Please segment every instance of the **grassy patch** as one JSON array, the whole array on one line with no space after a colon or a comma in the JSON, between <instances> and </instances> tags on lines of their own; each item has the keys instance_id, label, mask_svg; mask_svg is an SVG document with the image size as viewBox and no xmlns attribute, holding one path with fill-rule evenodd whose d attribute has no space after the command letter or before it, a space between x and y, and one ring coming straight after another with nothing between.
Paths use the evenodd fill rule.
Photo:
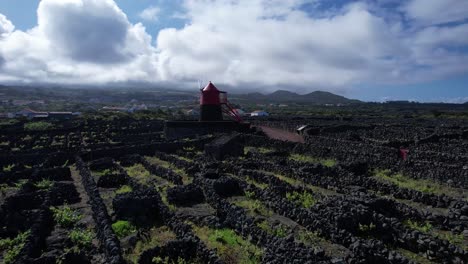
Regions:
<instances>
[{"instance_id":1,"label":"grassy patch","mask_svg":"<svg viewBox=\"0 0 468 264\"><path fill-rule=\"evenodd\" d=\"M275 151L276 150L271 148L257 147L248 146L244 147L244 154L247 154L249 152L257 152L263 154L270 153Z\"/></svg>"},{"instance_id":2,"label":"grassy patch","mask_svg":"<svg viewBox=\"0 0 468 264\"><path fill-rule=\"evenodd\" d=\"M206 227L202 227L194 226L193 229L196 234L201 240L205 242L208 247L217 249L218 254L225 263L242 263L249 264L260 263L262 258L263 252L262 250L236 234L232 229L214 229Z\"/></svg>"},{"instance_id":3,"label":"grassy patch","mask_svg":"<svg viewBox=\"0 0 468 264\"><path fill-rule=\"evenodd\" d=\"M311 156L299 154L291 154L289 158L289 159L300 162L309 163L319 163L327 167L332 167L336 165L336 160L332 159L330 159L316 158Z\"/></svg>"},{"instance_id":4,"label":"grassy patch","mask_svg":"<svg viewBox=\"0 0 468 264\"><path fill-rule=\"evenodd\" d=\"M147 185L149 180L151 179L151 175L149 171L141 164L135 164L135 165L128 167L126 167L124 168L127 173L130 177L135 178L140 184Z\"/></svg>"},{"instance_id":5,"label":"grassy patch","mask_svg":"<svg viewBox=\"0 0 468 264\"><path fill-rule=\"evenodd\" d=\"M269 185L265 183L261 183L257 181L256 181L249 177L248 176L245 180L246 182L255 186L258 188L262 189L262 190L267 188L268 186Z\"/></svg>"},{"instance_id":6,"label":"grassy patch","mask_svg":"<svg viewBox=\"0 0 468 264\"><path fill-rule=\"evenodd\" d=\"M276 226L272 226L268 221L264 220L258 223L257 222L257 227L272 235L279 237L285 237L287 234L288 228L285 226L281 224L280 224Z\"/></svg>"},{"instance_id":7,"label":"grassy patch","mask_svg":"<svg viewBox=\"0 0 468 264\"><path fill-rule=\"evenodd\" d=\"M121 186L117 191L116 189L116 194L121 194L128 193L133 191L132 187L128 185L125 185Z\"/></svg>"},{"instance_id":8,"label":"grassy patch","mask_svg":"<svg viewBox=\"0 0 468 264\"><path fill-rule=\"evenodd\" d=\"M289 193L291 192L286 193L286 199L290 201L295 203L296 205L301 206L305 208L309 208L313 206L316 202L315 198L313 196L310 192L303 191L302 193L294 191L295 192Z\"/></svg>"},{"instance_id":9,"label":"grassy patch","mask_svg":"<svg viewBox=\"0 0 468 264\"><path fill-rule=\"evenodd\" d=\"M444 231L433 228L433 226L428 222L420 222L409 220L407 220L403 222L404 225L411 229L417 230L424 233L429 234L439 239L446 240L450 243L457 246L465 250L468 250L468 244L465 240L463 234L453 234L452 232L448 231Z\"/></svg>"},{"instance_id":10,"label":"grassy patch","mask_svg":"<svg viewBox=\"0 0 468 264\"><path fill-rule=\"evenodd\" d=\"M17 257L20 253L24 246L28 237L29 237L30 233L30 231L29 231L22 233L18 234L14 239L9 238L1 239L0 242L0 250L4 250L4 252L3 259L5 264L7 264L14 263Z\"/></svg>"},{"instance_id":11,"label":"grassy patch","mask_svg":"<svg viewBox=\"0 0 468 264\"><path fill-rule=\"evenodd\" d=\"M261 201L254 199L246 198L248 199L244 199L240 200L234 202L234 204L245 209L251 214L259 214L263 216L269 216L273 215L273 211L267 208Z\"/></svg>"},{"instance_id":12,"label":"grassy patch","mask_svg":"<svg viewBox=\"0 0 468 264\"><path fill-rule=\"evenodd\" d=\"M32 122L24 124L24 130L31 131L42 131L49 130L54 128L54 125L50 123L42 121L38 121L40 122Z\"/></svg>"},{"instance_id":13,"label":"grassy patch","mask_svg":"<svg viewBox=\"0 0 468 264\"><path fill-rule=\"evenodd\" d=\"M120 220L112 224L112 228L114 232L118 238L123 238L137 231L135 226L130 223L129 221Z\"/></svg>"},{"instance_id":14,"label":"grassy patch","mask_svg":"<svg viewBox=\"0 0 468 264\"><path fill-rule=\"evenodd\" d=\"M141 164L135 164L135 165L128 167L125 168L125 169L127 173L130 177L141 178L146 178L150 176L150 172Z\"/></svg>"},{"instance_id":15,"label":"grassy patch","mask_svg":"<svg viewBox=\"0 0 468 264\"><path fill-rule=\"evenodd\" d=\"M82 217L77 211L70 208L70 207L66 205L60 208L56 207L50 207L51 212L52 210L54 220L56 223L63 227L71 227L75 225Z\"/></svg>"},{"instance_id":16,"label":"grassy patch","mask_svg":"<svg viewBox=\"0 0 468 264\"><path fill-rule=\"evenodd\" d=\"M146 250L157 246L161 246L165 245L168 241L175 240L176 236L167 226L161 226L163 227L154 228L150 229L148 239L146 240L142 240L138 241L134 248L132 252L126 255L125 258L131 263L137 263L138 257Z\"/></svg>"},{"instance_id":17,"label":"grassy patch","mask_svg":"<svg viewBox=\"0 0 468 264\"><path fill-rule=\"evenodd\" d=\"M174 155L170 155L178 159L186 161L192 163L193 161L194 160L186 157L173 154Z\"/></svg>"},{"instance_id":18,"label":"grassy patch","mask_svg":"<svg viewBox=\"0 0 468 264\"><path fill-rule=\"evenodd\" d=\"M411 189L425 193L440 194L438 195L445 193L450 192L448 187L444 188L439 184L436 183L429 180L413 179L402 174L401 173L393 174L388 170L375 170L374 173L374 177L377 179L392 183L396 185L401 188Z\"/></svg>"},{"instance_id":19,"label":"grassy patch","mask_svg":"<svg viewBox=\"0 0 468 264\"><path fill-rule=\"evenodd\" d=\"M266 173L267 174L272 175L285 182L291 185L296 186L303 185L304 183L302 181L298 180L288 177L285 176L277 173L272 173L264 171L262 171Z\"/></svg>"},{"instance_id":20,"label":"grassy patch","mask_svg":"<svg viewBox=\"0 0 468 264\"><path fill-rule=\"evenodd\" d=\"M179 168L170 162L164 161L156 157L147 157L149 156L145 157L149 163L156 165L169 169L173 170L175 173L179 174L182 178L183 184L190 184L193 180L193 178L188 176L184 169Z\"/></svg>"},{"instance_id":21,"label":"grassy patch","mask_svg":"<svg viewBox=\"0 0 468 264\"><path fill-rule=\"evenodd\" d=\"M172 186L155 186L156 189L159 193L161 197L162 202L170 209L168 210L175 211L177 209L175 205L169 203L167 199L167 188Z\"/></svg>"},{"instance_id":22,"label":"grassy patch","mask_svg":"<svg viewBox=\"0 0 468 264\"><path fill-rule=\"evenodd\" d=\"M324 239L319 236L318 232L314 232L306 230L304 230L300 232L296 235L297 239L305 244L309 245L313 245L323 241Z\"/></svg>"},{"instance_id":23,"label":"grassy patch","mask_svg":"<svg viewBox=\"0 0 468 264\"><path fill-rule=\"evenodd\" d=\"M91 248L92 246L92 241L95 237L95 233L91 230L78 229L74 229L70 232L69 237L73 244L79 247L80 248Z\"/></svg>"},{"instance_id":24,"label":"grassy patch","mask_svg":"<svg viewBox=\"0 0 468 264\"><path fill-rule=\"evenodd\" d=\"M300 180L289 177L277 173L273 173L268 171L259 170L262 172L266 174L274 176L283 181L291 185L296 186L301 186L305 188L310 189L312 192L319 193L326 196L334 195L338 195L339 194L335 191L327 189L309 184L306 183ZM265 184L267 188L269 186Z\"/></svg>"},{"instance_id":25,"label":"grassy patch","mask_svg":"<svg viewBox=\"0 0 468 264\"><path fill-rule=\"evenodd\" d=\"M468 251L468 241L465 240L463 233L457 234L453 234L452 232L448 231L433 230L434 235L438 238L443 240L447 240L450 243L454 245L458 246L466 251Z\"/></svg>"}]
</instances>

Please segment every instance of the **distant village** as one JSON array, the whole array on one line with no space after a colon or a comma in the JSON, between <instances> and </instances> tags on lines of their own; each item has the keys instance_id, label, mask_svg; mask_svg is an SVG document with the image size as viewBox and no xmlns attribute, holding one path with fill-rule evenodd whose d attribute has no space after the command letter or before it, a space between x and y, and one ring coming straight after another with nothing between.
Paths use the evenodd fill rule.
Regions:
<instances>
[{"instance_id":1,"label":"distant village","mask_svg":"<svg viewBox=\"0 0 468 264\"><path fill-rule=\"evenodd\" d=\"M19 118L23 117L29 119L46 119L65 120L73 118L81 115L81 112L56 112L36 111L29 108L26 108L20 111L12 113L0 113L0 119L13 118ZM134 107L128 108L129 107L108 106L102 107L100 111L107 112L119 112L132 113L143 110L147 110L146 106L139 105L138 107ZM239 115L245 117L264 117L269 116L269 113L265 111L259 110L254 111L249 113L244 111L241 109L234 109ZM198 117L200 114L199 110L191 109L184 112L185 116Z\"/></svg>"}]
</instances>

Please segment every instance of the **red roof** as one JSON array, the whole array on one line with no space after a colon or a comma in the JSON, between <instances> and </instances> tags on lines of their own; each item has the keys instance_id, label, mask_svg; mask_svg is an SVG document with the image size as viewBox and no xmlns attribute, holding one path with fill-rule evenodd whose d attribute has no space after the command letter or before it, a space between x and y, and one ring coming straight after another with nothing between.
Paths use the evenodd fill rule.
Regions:
<instances>
[{"instance_id":1,"label":"red roof","mask_svg":"<svg viewBox=\"0 0 468 264\"><path fill-rule=\"evenodd\" d=\"M213 85L211 81L210 81L208 85L204 88L203 89L202 91L205 92L219 92L217 93L221 92Z\"/></svg>"}]
</instances>

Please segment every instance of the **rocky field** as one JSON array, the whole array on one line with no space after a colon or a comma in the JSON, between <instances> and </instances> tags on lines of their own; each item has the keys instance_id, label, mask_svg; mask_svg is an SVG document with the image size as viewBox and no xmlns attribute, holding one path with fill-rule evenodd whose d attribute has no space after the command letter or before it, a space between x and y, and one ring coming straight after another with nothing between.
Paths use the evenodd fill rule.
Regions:
<instances>
[{"instance_id":1,"label":"rocky field","mask_svg":"<svg viewBox=\"0 0 468 264\"><path fill-rule=\"evenodd\" d=\"M380 117L362 117L354 119L314 118L295 120L283 118L258 121L254 124L292 131L299 125L310 125L303 131L305 143L286 142L270 139L258 131L250 134L214 135L170 141L164 139L162 121L133 120L73 122L50 130L25 130L19 124L3 127L0 131L0 263L231 263L468 263L468 125L465 121L432 119L409 120ZM408 151L405 159L402 150Z\"/></svg>"}]
</instances>

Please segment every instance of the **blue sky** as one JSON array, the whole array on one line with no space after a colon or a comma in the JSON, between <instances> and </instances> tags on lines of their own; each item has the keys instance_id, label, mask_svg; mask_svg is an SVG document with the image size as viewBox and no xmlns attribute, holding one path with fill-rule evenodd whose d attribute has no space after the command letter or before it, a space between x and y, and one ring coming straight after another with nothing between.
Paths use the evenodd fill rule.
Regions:
<instances>
[{"instance_id":1,"label":"blue sky","mask_svg":"<svg viewBox=\"0 0 468 264\"><path fill-rule=\"evenodd\" d=\"M425 101L468 102L468 1L452 0L361 0L168 0L0 0L0 83L44 83L112 85L116 83L149 83L159 87L168 85L189 90L199 81L211 80L220 85L228 85L234 89L270 92L280 88L301 93L324 90L363 100L375 101L403 99Z\"/></svg>"}]
</instances>

